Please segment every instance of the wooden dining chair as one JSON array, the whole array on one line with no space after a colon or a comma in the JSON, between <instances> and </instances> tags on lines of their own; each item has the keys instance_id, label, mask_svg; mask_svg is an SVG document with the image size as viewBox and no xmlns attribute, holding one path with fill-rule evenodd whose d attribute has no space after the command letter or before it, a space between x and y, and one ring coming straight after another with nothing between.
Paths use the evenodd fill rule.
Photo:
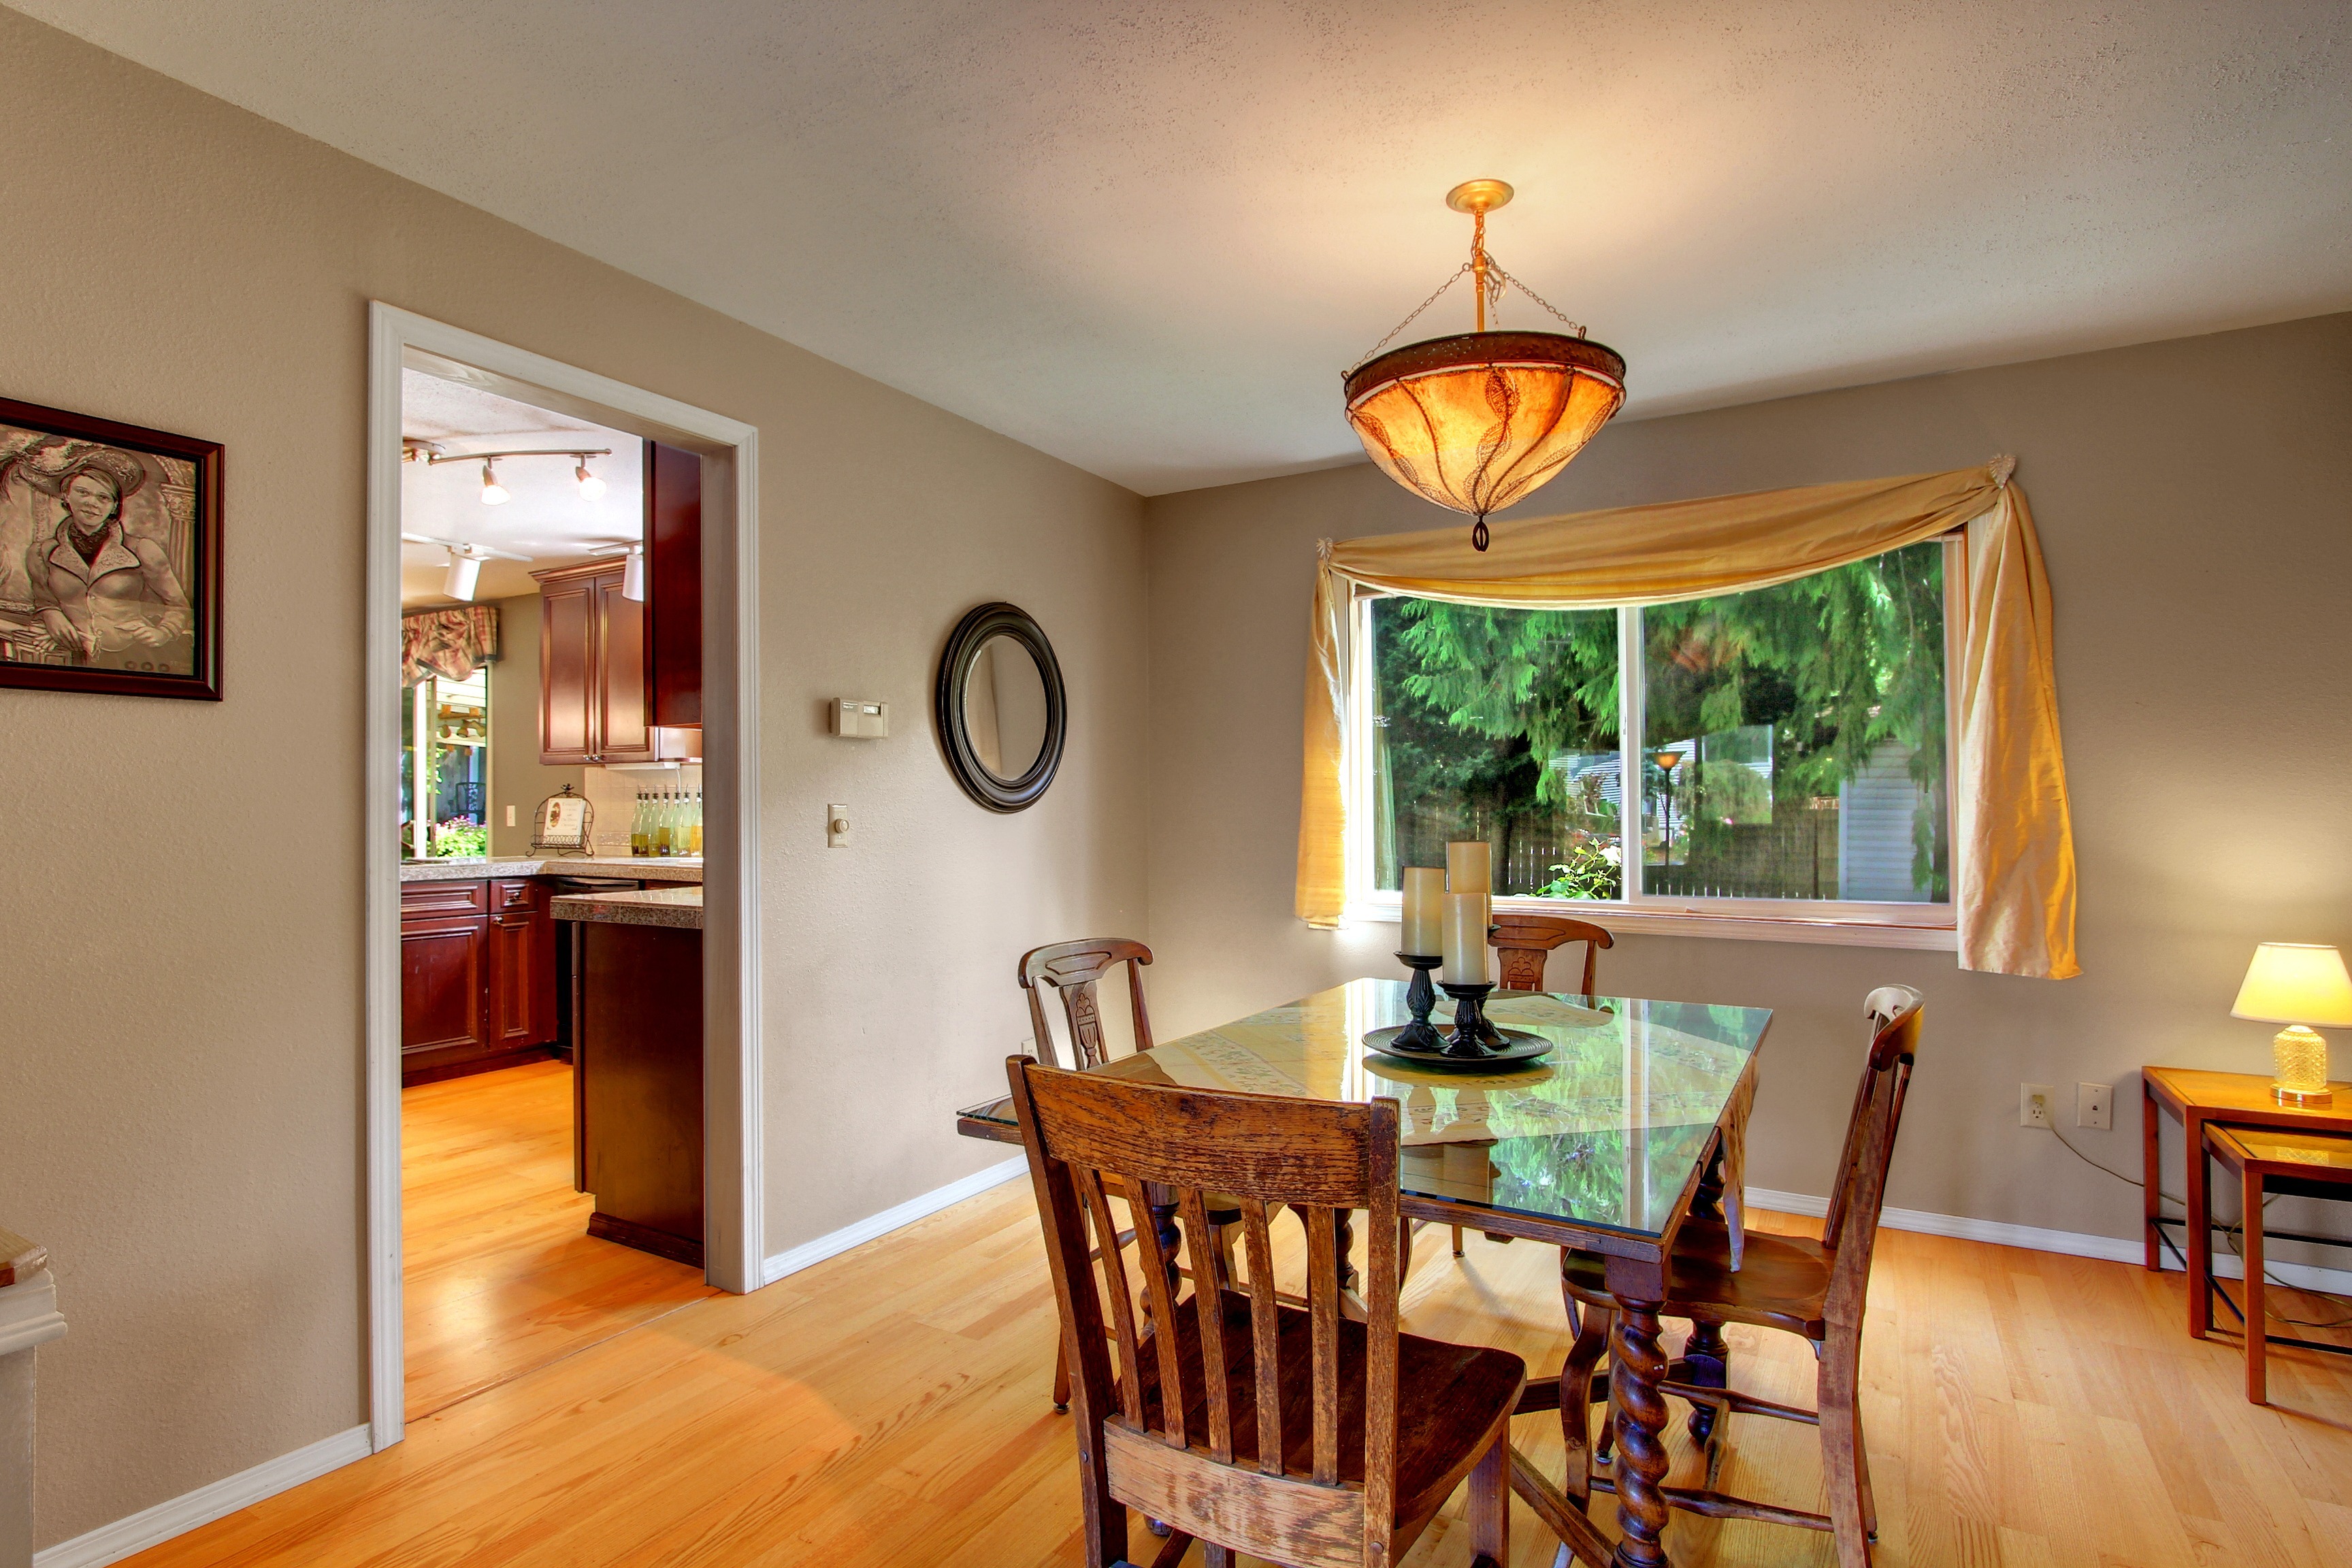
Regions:
<instances>
[{"instance_id":1,"label":"wooden dining chair","mask_svg":"<svg viewBox=\"0 0 2352 1568\"><path fill-rule=\"evenodd\" d=\"M1594 994L1597 952L1613 947L1613 936L1600 925L1556 916L1503 912L1493 916L1488 940L1498 954L1498 991L1543 992L1549 958L1552 950L1576 942L1586 944L1579 994Z\"/></svg>"},{"instance_id":2,"label":"wooden dining chair","mask_svg":"<svg viewBox=\"0 0 2352 1568\"><path fill-rule=\"evenodd\" d=\"M1098 993L1099 981L1116 965L1125 964L1130 1005L1134 1050L1148 1050L1153 1043L1140 970L1153 961L1150 948L1129 938L1087 938L1039 947L1021 955L1017 976L1027 999L1039 1060L1054 1066L1059 1058L1039 987L1051 986L1061 1000L1075 1067L1083 1069L1100 1066L1108 1059ZM1241 1218L1238 1207L1229 1198L1216 1197L1210 1207L1217 1265L1229 1279L1233 1273L1232 1230ZM1055 1410L1067 1410L1070 1394L1069 1365L1066 1352L1057 1355L1052 1398ZM1125 1247L1133 1241L1133 1226L1112 1232L1115 1246Z\"/></svg>"},{"instance_id":3,"label":"wooden dining chair","mask_svg":"<svg viewBox=\"0 0 2352 1568\"><path fill-rule=\"evenodd\" d=\"M1171 1568L1198 1540L1208 1568L1230 1568L1239 1552L1297 1568L1393 1568L1466 1477L1472 1549L1481 1568L1507 1563L1508 1421L1526 1377L1518 1356L1402 1334L1397 1321L1399 1108L1393 1099L1352 1105L1255 1094L1211 1093L1066 1071L1015 1057L1006 1064L1048 1251L1066 1348L1077 1368L1074 1394L1087 1564L1103 1568L1127 1562L1129 1507L1171 1528L1152 1568ZM1088 1236L1112 1230L1112 1196L1138 1205L1148 1184L1174 1192L1184 1249L1198 1261L1213 1247L1207 1194L1230 1191L1240 1202L1249 1262L1245 1290L1195 1265L1192 1293L1179 1296L1175 1258L1149 1226L1139 1229L1136 1279L1118 1247L1090 1248ZM1282 1204L1300 1213L1309 1237L1306 1307L1285 1306L1275 1291L1269 1213ZM1342 1214L1369 1210L1364 1321L1342 1316L1339 1248Z\"/></svg>"},{"instance_id":4,"label":"wooden dining chair","mask_svg":"<svg viewBox=\"0 0 2352 1568\"><path fill-rule=\"evenodd\" d=\"M1669 1505L1714 1517L1755 1519L1830 1531L1841 1568L1867 1568L1877 1527L1859 1409L1860 1352L1868 1279L1889 1167L1921 1033L1922 998L1911 988L1889 985L1871 992L1864 1002L1872 1033L1819 1241L1756 1231L1746 1232L1742 1265L1732 1268L1725 1226L1696 1218L1685 1221L1675 1243L1668 1294L1659 1314L1709 1324L1738 1322L1786 1331L1805 1337L1817 1354L1817 1399L1811 1411L1667 1376L1659 1391L1715 1408L1703 1488L1663 1488ZM1595 1489L1615 1490L1611 1476L1600 1473L1588 1437L1590 1403L1607 1400L1606 1373L1595 1373L1611 1335L1614 1312L1599 1255L1563 1251L1563 1291L1576 1305L1578 1334L1561 1377L1559 1405L1568 1464L1565 1489L1580 1504ZM1821 1429L1826 1515L1754 1501L1717 1490L1732 1415L1755 1415L1815 1425Z\"/></svg>"}]
</instances>

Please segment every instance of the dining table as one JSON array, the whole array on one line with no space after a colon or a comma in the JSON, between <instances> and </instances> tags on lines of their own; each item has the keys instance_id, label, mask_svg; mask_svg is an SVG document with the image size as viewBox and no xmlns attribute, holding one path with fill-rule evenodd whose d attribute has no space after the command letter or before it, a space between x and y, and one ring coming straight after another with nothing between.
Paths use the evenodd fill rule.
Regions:
<instances>
[{"instance_id":1,"label":"dining table","mask_svg":"<svg viewBox=\"0 0 2352 1568\"><path fill-rule=\"evenodd\" d=\"M1367 1047L1367 1034L1409 1021L1405 981L1367 977L1108 1061L1090 1070L1156 1084L1358 1103L1388 1097L1401 1105L1400 1213L1408 1218L1599 1254L1616 1307L1608 1383L1620 1536L1612 1542L1565 1491L1514 1447L1512 1487L1575 1557L1598 1568L1658 1568L1667 1563L1664 1382L1670 1367L1659 1341L1675 1235L1692 1215L1721 1219L1737 1239L1744 1205L1745 1131L1769 1010L1722 1004L1539 992L1493 994L1484 1010L1496 1026L1542 1037L1551 1048L1533 1062L1444 1067L1404 1060ZM1678 1380L1720 1386L1725 1354L1717 1328L1697 1324L1673 1371ZM1013 1144L1022 1141L1008 1099L959 1111L959 1132ZM1518 1413L1560 1409L1559 1382L1532 1382ZM1585 1442L1585 1414L1561 1413L1566 1439ZM1173 1243L1174 1216L1150 1205L1159 1232ZM1450 1002L1440 997L1432 1019L1450 1024Z\"/></svg>"}]
</instances>

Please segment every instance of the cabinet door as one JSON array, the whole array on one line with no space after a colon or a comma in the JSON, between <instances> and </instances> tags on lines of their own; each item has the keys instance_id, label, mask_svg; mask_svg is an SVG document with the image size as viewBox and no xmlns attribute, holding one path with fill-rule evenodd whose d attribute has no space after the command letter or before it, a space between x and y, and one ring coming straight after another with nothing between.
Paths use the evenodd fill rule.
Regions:
<instances>
[{"instance_id":1,"label":"cabinet door","mask_svg":"<svg viewBox=\"0 0 2352 1568\"><path fill-rule=\"evenodd\" d=\"M545 1044L553 1039L553 924L542 911L526 908L507 910L489 917L488 934L491 1026L489 1038L500 1048L521 1048Z\"/></svg>"},{"instance_id":2,"label":"cabinet door","mask_svg":"<svg viewBox=\"0 0 2352 1568\"><path fill-rule=\"evenodd\" d=\"M593 579L545 585L541 595L541 762L543 765L576 765L591 761L593 750L595 606L592 595Z\"/></svg>"},{"instance_id":3,"label":"cabinet door","mask_svg":"<svg viewBox=\"0 0 2352 1568\"><path fill-rule=\"evenodd\" d=\"M404 1055L455 1047L484 1048L488 1045L488 978L485 963L487 920L477 915L436 918L413 918L404 921L401 941L402 970L402 1045Z\"/></svg>"},{"instance_id":4,"label":"cabinet door","mask_svg":"<svg viewBox=\"0 0 2352 1568\"><path fill-rule=\"evenodd\" d=\"M693 453L649 440L646 444L648 479L645 487L648 598L646 606L652 722L661 727L701 727L701 663L700 538L701 459Z\"/></svg>"},{"instance_id":5,"label":"cabinet door","mask_svg":"<svg viewBox=\"0 0 2352 1568\"><path fill-rule=\"evenodd\" d=\"M597 679L593 688L595 711L591 761L605 763L651 761L656 757L648 710L644 606L623 596L623 575L617 572L588 580L597 632Z\"/></svg>"}]
</instances>

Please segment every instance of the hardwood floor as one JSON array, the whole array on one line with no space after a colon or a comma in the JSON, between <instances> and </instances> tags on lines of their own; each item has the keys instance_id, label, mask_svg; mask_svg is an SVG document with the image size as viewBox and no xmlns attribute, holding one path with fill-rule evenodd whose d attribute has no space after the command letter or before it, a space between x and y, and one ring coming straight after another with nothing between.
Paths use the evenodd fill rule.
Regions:
<instances>
[{"instance_id":1,"label":"hardwood floor","mask_svg":"<svg viewBox=\"0 0 2352 1568\"><path fill-rule=\"evenodd\" d=\"M404 1284L407 1417L412 1421L715 1292L704 1284L701 1270L585 1235L592 1198L572 1190L571 1069L562 1062L541 1061L403 1090Z\"/></svg>"},{"instance_id":2,"label":"hardwood floor","mask_svg":"<svg viewBox=\"0 0 2352 1568\"><path fill-rule=\"evenodd\" d=\"M1041 1242L1024 1179L759 1291L696 1302L415 1422L406 1442L133 1558L146 1568L205 1565L651 1564L1078 1563L1076 1489L1067 1422L1047 1404L1055 1327ZM2273 1364L2273 1409L2245 1405L2236 1345L2186 1338L2181 1278L2113 1265L1890 1231L1883 1234L1865 1356L1865 1420L1882 1521L1880 1565L2341 1565L2352 1563L2352 1363L2283 1349ZM1562 1352L1554 1252L1471 1238L1459 1263L1433 1230L1404 1298L1413 1331L1503 1344L1553 1370ZM1725 1484L1752 1496L1816 1507L1820 1467L1811 1428L1738 1417ZM1666 1539L1680 1565L1829 1564L1827 1537L1768 1525L1675 1517ZM1793 1337L1733 1329L1736 1384L1769 1397L1810 1404L1811 1355ZM1467 1561L1467 1530L1442 1521L1402 1568L1456 1568ZM1523 1507L1513 1507L1513 1568L1546 1568L1553 1546ZM1558 1427L1548 1414L1518 1420L1514 1440L1549 1466L1559 1462ZM1692 1465L1676 1420L1677 1472Z\"/></svg>"}]
</instances>

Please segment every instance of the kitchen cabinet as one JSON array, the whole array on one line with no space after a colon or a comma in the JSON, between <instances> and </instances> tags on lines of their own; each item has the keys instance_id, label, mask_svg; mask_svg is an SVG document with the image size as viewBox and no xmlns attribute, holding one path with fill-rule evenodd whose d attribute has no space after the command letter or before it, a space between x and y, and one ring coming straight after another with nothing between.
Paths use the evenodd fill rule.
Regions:
<instances>
[{"instance_id":1,"label":"kitchen cabinet","mask_svg":"<svg viewBox=\"0 0 2352 1568\"><path fill-rule=\"evenodd\" d=\"M548 914L545 890L530 879L404 883L401 932L403 1083L408 1085L469 1074L553 1054L555 1037L555 927Z\"/></svg>"},{"instance_id":2,"label":"kitchen cabinet","mask_svg":"<svg viewBox=\"0 0 2352 1568\"><path fill-rule=\"evenodd\" d=\"M541 590L541 763L553 766L653 761L657 756L650 710L645 606L623 596L624 564L614 559L533 574Z\"/></svg>"},{"instance_id":3,"label":"kitchen cabinet","mask_svg":"<svg viewBox=\"0 0 2352 1568\"><path fill-rule=\"evenodd\" d=\"M693 453L657 442L646 442L646 529L647 572L646 626L651 722L660 727L699 728L701 724L701 563L700 542L701 459Z\"/></svg>"}]
</instances>

